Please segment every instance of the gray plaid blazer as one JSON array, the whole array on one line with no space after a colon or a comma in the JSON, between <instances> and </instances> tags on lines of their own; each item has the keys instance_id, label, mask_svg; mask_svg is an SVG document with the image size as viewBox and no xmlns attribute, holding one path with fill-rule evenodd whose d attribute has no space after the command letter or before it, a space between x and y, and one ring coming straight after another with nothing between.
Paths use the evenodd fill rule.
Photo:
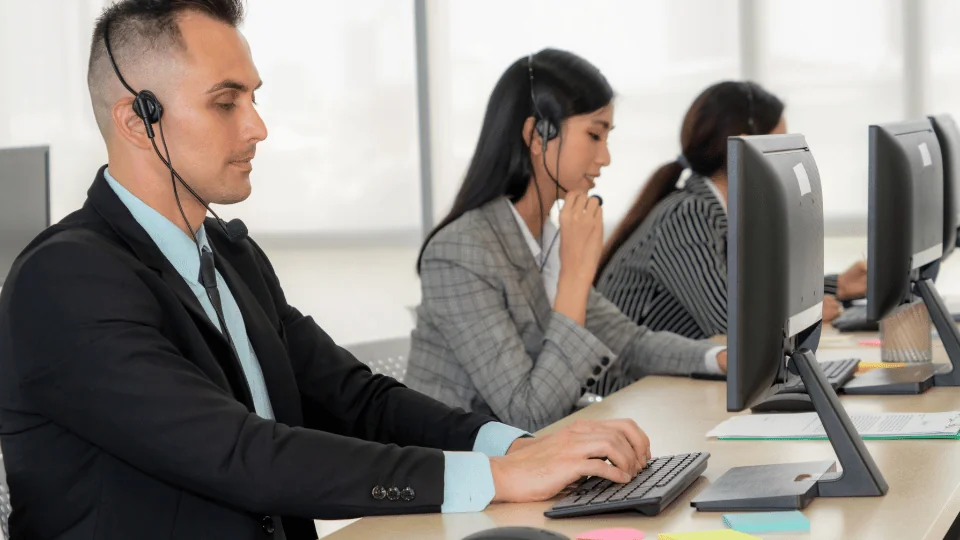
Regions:
<instances>
[{"instance_id":1,"label":"gray plaid blazer","mask_svg":"<svg viewBox=\"0 0 960 540\"><path fill-rule=\"evenodd\" d=\"M552 309L536 264L505 197L467 213L436 234L426 246L421 263L422 302L418 309L405 384L446 404L497 417L502 422L533 432L571 413L579 397L587 391L605 394L647 374L686 374L705 371L704 359L713 344L688 340L672 334L654 332L636 324L592 288L587 305L585 329Z\"/></svg>"}]
</instances>

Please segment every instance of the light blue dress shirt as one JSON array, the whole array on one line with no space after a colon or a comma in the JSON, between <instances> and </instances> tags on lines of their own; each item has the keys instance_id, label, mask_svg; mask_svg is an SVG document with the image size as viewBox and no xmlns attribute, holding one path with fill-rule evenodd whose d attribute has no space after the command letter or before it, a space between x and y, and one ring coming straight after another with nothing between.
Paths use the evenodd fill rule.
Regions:
<instances>
[{"instance_id":1,"label":"light blue dress shirt","mask_svg":"<svg viewBox=\"0 0 960 540\"><path fill-rule=\"evenodd\" d=\"M179 227L128 191L105 170L104 177L116 194L164 255L168 259L196 296L210 320L219 329L218 317L199 279L200 263L196 245ZM217 287L220 293L224 318L238 356L252 396L256 413L264 419L274 419L273 411L260 365L249 339L241 313L233 296L218 270L216 276ZM196 232L199 245L210 249L203 226Z\"/></svg>"},{"instance_id":2,"label":"light blue dress shirt","mask_svg":"<svg viewBox=\"0 0 960 540\"><path fill-rule=\"evenodd\" d=\"M481 511L493 500L495 490L488 457L503 456L515 439L529 434L521 430L496 422L490 422L481 427L475 440L473 452L445 452L444 501L440 510L445 513ZM179 227L128 191L105 170L104 177L117 196L193 291L210 320L219 327L216 313L199 280L200 264L196 246ZM226 324L234 344L253 398L256 414L267 419L274 419L273 411L259 362L248 337L242 315L229 288L218 271L216 277ZM209 246L204 227L200 227L196 234L201 248Z\"/></svg>"}]
</instances>

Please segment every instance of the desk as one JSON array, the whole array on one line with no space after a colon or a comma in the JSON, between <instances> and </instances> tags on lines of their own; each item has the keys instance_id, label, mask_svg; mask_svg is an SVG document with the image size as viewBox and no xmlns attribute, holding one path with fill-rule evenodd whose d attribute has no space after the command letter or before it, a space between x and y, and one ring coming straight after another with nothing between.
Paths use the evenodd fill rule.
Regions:
<instances>
[{"instance_id":1,"label":"desk","mask_svg":"<svg viewBox=\"0 0 960 540\"><path fill-rule=\"evenodd\" d=\"M721 441L706 439L704 433L733 414L725 412L725 384L721 382L662 377L649 377L541 431L546 434L578 418L600 419L622 417L634 418L651 437L654 456L704 450L711 453L708 469L702 477L662 514L652 518L618 513L600 517L551 520L542 515L552 503L510 504L491 505L484 513L365 518L328 537L333 540L390 538L459 539L477 531L498 526L523 525L549 529L571 536L600 527L633 527L645 531L648 538L656 539L656 533L722 529L721 513L699 513L688 505L692 498L731 467L769 463L836 459L828 441ZM881 498L817 498L803 511L812 524L811 534L799 536L775 535L775 539L942 539L960 512L960 441L940 440L916 440L912 441L869 441L865 443L888 483L890 492ZM851 414L862 412L933 412L960 409L960 389L934 388L920 396L844 396L841 401ZM869 360L869 350L838 348L823 351L833 359L859 355ZM934 346L936 361L943 361L943 348ZM682 404L679 408L667 409L669 403Z\"/></svg>"}]
</instances>

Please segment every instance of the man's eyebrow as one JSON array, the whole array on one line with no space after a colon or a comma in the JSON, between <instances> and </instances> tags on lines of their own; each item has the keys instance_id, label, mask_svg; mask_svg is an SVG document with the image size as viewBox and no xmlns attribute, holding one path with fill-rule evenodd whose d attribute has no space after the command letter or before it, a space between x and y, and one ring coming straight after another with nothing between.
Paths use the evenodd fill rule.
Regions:
<instances>
[{"instance_id":1,"label":"man's eyebrow","mask_svg":"<svg viewBox=\"0 0 960 540\"><path fill-rule=\"evenodd\" d=\"M248 86L235 80L227 79L216 84L209 89L206 93L214 93L222 90L229 89L245 92L249 90ZM263 84L262 79L253 90L259 89Z\"/></svg>"}]
</instances>

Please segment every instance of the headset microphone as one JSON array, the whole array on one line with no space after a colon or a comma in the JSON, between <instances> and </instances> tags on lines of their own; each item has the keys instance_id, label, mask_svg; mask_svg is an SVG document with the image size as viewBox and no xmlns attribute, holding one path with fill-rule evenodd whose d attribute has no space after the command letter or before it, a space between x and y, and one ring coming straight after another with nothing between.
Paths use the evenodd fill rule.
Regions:
<instances>
[{"instance_id":1,"label":"headset microphone","mask_svg":"<svg viewBox=\"0 0 960 540\"><path fill-rule=\"evenodd\" d=\"M234 219L226 223L225 228L228 238L233 243L238 243L247 238L248 234L248 230L245 224L239 219Z\"/></svg>"}]
</instances>

